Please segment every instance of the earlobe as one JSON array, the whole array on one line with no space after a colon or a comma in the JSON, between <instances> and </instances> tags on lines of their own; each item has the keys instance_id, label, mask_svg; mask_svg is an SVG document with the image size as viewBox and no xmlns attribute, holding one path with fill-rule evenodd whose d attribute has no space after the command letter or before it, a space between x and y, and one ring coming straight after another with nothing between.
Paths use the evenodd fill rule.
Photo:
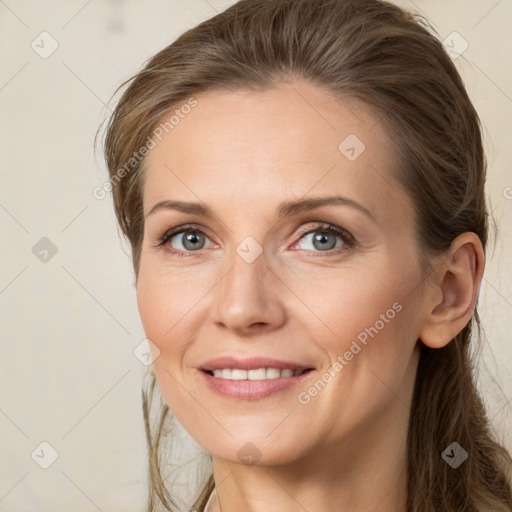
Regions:
<instances>
[{"instance_id":1,"label":"earlobe","mask_svg":"<svg viewBox=\"0 0 512 512\"><path fill-rule=\"evenodd\" d=\"M420 333L420 338L424 344L432 348L441 348L447 345L466 325L470 320L473 314L483 274L485 264L483 247L478 236L472 232L467 232L460 235L455 239L444 257L436 264L437 270L431 274L435 277L425 302L425 320Z\"/></svg>"}]
</instances>

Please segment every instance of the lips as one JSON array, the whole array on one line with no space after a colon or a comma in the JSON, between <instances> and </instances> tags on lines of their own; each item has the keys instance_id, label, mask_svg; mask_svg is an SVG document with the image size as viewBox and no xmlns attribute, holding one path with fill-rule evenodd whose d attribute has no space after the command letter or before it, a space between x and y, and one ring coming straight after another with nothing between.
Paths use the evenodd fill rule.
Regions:
<instances>
[{"instance_id":1,"label":"lips","mask_svg":"<svg viewBox=\"0 0 512 512\"><path fill-rule=\"evenodd\" d=\"M267 357L238 358L231 356L224 357L221 357L210 360L200 366L200 369L204 371L212 371L216 369L234 369L251 370L263 368L276 368L281 370L285 369L298 370L309 370L314 369L313 365L283 360Z\"/></svg>"},{"instance_id":2,"label":"lips","mask_svg":"<svg viewBox=\"0 0 512 512\"><path fill-rule=\"evenodd\" d=\"M279 395L299 386L307 380L313 378L317 372L315 366L309 363L285 360L264 356L246 358L231 356L222 356L210 360L198 367L201 381L212 391L217 394L231 399L244 400L258 400L273 395ZM248 372L261 369L267 369L266 378L253 378L254 374L249 376ZM222 370L221 375L214 375L214 370ZM233 379L232 370L237 370L235 379ZM292 370L293 374L288 373L282 370ZM222 376L226 371L229 375ZM248 375L244 378L246 371ZM258 372L257 377L261 377Z\"/></svg>"}]
</instances>

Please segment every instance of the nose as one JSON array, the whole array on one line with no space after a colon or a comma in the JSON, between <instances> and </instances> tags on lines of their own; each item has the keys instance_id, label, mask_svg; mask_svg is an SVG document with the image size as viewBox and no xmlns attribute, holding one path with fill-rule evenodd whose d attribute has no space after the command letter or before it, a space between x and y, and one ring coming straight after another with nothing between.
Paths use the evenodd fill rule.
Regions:
<instances>
[{"instance_id":1,"label":"nose","mask_svg":"<svg viewBox=\"0 0 512 512\"><path fill-rule=\"evenodd\" d=\"M234 332L239 336L247 336L253 333L260 333L264 330L273 330L282 326L286 318L283 298L283 284L270 267L264 251L250 264L236 252L230 262L230 267L216 287L213 296L214 321L217 326Z\"/></svg>"}]
</instances>

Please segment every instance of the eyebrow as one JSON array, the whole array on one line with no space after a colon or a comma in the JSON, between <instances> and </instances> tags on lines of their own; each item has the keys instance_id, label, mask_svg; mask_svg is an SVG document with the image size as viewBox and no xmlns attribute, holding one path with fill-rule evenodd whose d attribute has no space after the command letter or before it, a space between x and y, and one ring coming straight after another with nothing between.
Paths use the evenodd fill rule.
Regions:
<instances>
[{"instance_id":1,"label":"eyebrow","mask_svg":"<svg viewBox=\"0 0 512 512\"><path fill-rule=\"evenodd\" d=\"M286 217L325 206L334 205L342 205L349 206L363 213L375 222L373 214L365 207L352 199L342 196L334 196L302 199L293 201L285 201L279 204L277 210L277 214L280 219ZM164 200L155 204L147 214L146 218L158 211L170 209L179 211L184 213L193 214L210 218L215 216L212 210L204 204L178 201L172 200Z\"/></svg>"}]
</instances>

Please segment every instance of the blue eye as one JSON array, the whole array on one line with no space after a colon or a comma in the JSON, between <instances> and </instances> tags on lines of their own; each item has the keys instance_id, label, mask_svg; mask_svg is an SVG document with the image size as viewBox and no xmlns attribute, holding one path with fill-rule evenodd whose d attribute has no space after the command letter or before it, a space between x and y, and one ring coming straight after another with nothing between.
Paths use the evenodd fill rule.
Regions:
<instances>
[{"instance_id":1,"label":"blue eye","mask_svg":"<svg viewBox=\"0 0 512 512\"><path fill-rule=\"evenodd\" d=\"M175 249L171 249L171 252L180 252L187 251L194 252L204 248L205 242L208 238L206 236L201 230L193 228L185 228L187 227L177 230L172 230L164 234L160 241L159 245L163 245L170 241L172 238L177 237L177 240L181 242L182 248Z\"/></svg>"},{"instance_id":2,"label":"blue eye","mask_svg":"<svg viewBox=\"0 0 512 512\"><path fill-rule=\"evenodd\" d=\"M300 242L308 237L313 245L313 251L299 247L300 250L309 252L320 255L327 254L337 254L348 250L355 245L355 241L353 237L349 232L342 228L330 224L326 226L318 225L308 231L303 231L298 235L300 238L294 245L300 244ZM207 248L206 243L209 239L202 230L193 226L182 226L170 230L164 233L159 239L158 246L167 246L168 251L172 254L180 256L191 255L195 252L199 252L203 249ZM181 247L172 246L170 242L176 237ZM342 241L338 244L336 238Z\"/></svg>"},{"instance_id":3,"label":"blue eye","mask_svg":"<svg viewBox=\"0 0 512 512\"><path fill-rule=\"evenodd\" d=\"M330 225L326 227L319 226L304 233L302 235L298 243L309 238L309 242L312 243L315 252L327 252L336 249L346 250L354 245L354 238L345 230L336 226ZM341 239L341 243L337 245L337 239ZM299 247L301 250L305 250L303 248Z\"/></svg>"}]
</instances>

